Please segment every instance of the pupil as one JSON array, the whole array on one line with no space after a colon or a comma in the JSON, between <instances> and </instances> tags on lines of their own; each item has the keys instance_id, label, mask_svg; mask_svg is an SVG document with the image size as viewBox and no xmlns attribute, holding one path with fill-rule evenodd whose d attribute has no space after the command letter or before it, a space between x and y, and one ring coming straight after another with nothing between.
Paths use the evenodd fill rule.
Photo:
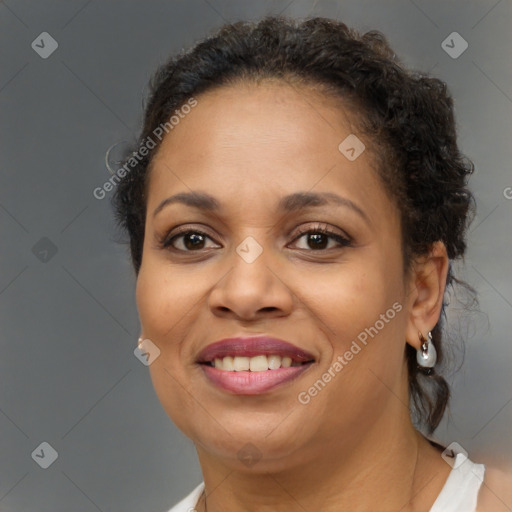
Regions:
<instances>
[{"instance_id":1,"label":"pupil","mask_svg":"<svg viewBox=\"0 0 512 512\"><path fill-rule=\"evenodd\" d=\"M204 241L202 235L198 234L188 234L190 235L186 235L184 239L184 243L187 248L187 249L191 249L198 248ZM193 243L188 243L191 242Z\"/></svg>"},{"instance_id":2,"label":"pupil","mask_svg":"<svg viewBox=\"0 0 512 512\"><path fill-rule=\"evenodd\" d=\"M324 248L326 245L326 237L324 234L318 233L316 234L310 234L309 237L309 241L314 240L315 240L314 247L312 248ZM325 243L318 243L320 237L321 239L323 236L323 242Z\"/></svg>"}]
</instances>

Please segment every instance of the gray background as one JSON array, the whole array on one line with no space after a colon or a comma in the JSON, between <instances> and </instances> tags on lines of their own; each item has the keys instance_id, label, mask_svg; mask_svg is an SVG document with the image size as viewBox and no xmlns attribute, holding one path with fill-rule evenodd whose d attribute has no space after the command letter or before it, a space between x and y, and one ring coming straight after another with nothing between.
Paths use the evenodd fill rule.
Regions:
<instances>
[{"instance_id":1,"label":"gray background","mask_svg":"<svg viewBox=\"0 0 512 512\"><path fill-rule=\"evenodd\" d=\"M91 192L109 178L104 153L113 143L135 137L141 120L142 99L149 76L167 55L190 45L225 22L279 13L301 17L316 15L338 18L358 30L380 29L406 64L446 80L455 98L461 148L475 163L477 170L471 181L480 208L469 235L469 253L459 275L478 289L481 313L460 317L454 304L450 317L467 342L463 369L450 375L454 396L450 412L436 434L443 444L458 440L473 460L503 464L512 460L512 346L511 342L512 292L510 272L512 200L505 197L511 185L512 82L511 49L512 1L462 1L234 1L224 0L150 1L76 0L70 1L10 0L0 3L0 66L1 152L0 222L1 230L0 313L1 328L0 387L0 511L164 511L202 480L193 444L179 432L165 414L153 391L148 370L133 354L139 332L134 297L134 279L125 248L117 242L108 199L96 200ZM30 45L43 32L49 32L60 46L47 60L40 57ZM58 452L58 459L47 469L42 469L30 455L45 440ZM440 44L454 30L470 44L461 56L453 60Z\"/></svg>"}]
</instances>

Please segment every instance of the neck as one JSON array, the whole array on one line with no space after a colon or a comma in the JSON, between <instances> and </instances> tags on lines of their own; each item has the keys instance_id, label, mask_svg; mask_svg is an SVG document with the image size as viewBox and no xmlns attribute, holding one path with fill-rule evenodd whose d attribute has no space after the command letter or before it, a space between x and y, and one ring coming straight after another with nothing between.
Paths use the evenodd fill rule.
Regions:
<instances>
[{"instance_id":1,"label":"neck","mask_svg":"<svg viewBox=\"0 0 512 512\"><path fill-rule=\"evenodd\" d=\"M429 510L447 478L450 468L441 458L437 450L415 430L410 421L402 418L386 426L380 423L355 444L340 443L336 446L320 443L307 453L299 454L291 465L284 467L280 465L274 469L256 463L251 469L240 470L213 457L200 446L196 445L204 477L206 496L206 507L202 499L198 505L197 511L218 512L228 510L251 512L287 512L295 510L321 510L325 512L345 511L358 512L373 510L405 511L414 503L423 503L417 510Z\"/></svg>"}]
</instances>

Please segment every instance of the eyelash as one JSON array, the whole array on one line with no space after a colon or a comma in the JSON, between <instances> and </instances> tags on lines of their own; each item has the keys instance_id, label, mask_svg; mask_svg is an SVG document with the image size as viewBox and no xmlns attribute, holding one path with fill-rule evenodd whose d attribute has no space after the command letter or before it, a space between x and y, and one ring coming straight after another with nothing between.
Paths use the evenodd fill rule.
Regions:
<instances>
[{"instance_id":1,"label":"eyelash","mask_svg":"<svg viewBox=\"0 0 512 512\"><path fill-rule=\"evenodd\" d=\"M299 229L298 232L292 241L295 241L299 239L303 236L307 234L318 234L318 233L326 235L330 238L334 239L337 242L343 247L351 247L352 243L351 239L340 234L328 228L318 224L317 226L313 227ZM327 250L325 249L318 249L319 252Z\"/></svg>"},{"instance_id":2,"label":"eyelash","mask_svg":"<svg viewBox=\"0 0 512 512\"><path fill-rule=\"evenodd\" d=\"M348 237L343 236L336 232L319 224L317 226L300 229L292 241L294 242L307 234L324 234L338 242L341 247L352 247L352 240ZM172 246L173 242L180 237L189 234L196 234L212 239L208 234L200 230L186 228L180 231L179 231L169 238L166 234L158 243L160 249L165 249L180 252L185 252L190 253L195 252L199 252L206 249L190 250L186 250L178 249ZM324 252L330 249L320 249L316 250L312 249L300 249L310 252Z\"/></svg>"}]
</instances>

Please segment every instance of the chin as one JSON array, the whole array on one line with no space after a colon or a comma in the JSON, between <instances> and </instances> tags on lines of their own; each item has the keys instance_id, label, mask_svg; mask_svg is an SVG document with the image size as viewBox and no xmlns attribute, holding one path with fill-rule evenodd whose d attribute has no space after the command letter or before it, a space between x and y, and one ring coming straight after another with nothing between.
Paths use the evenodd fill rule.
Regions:
<instances>
[{"instance_id":1,"label":"chin","mask_svg":"<svg viewBox=\"0 0 512 512\"><path fill-rule=\"evenodd\" d=\"M194 440L200 459L202 455L207 454L216 460L222 461L223 464L235 470L256 473L276 472L289 469L294 464L292 460L294 453L302 453L299 445L288 437L288 445L283 438L252 440L248 440L247 434L242 438L232 437L227 434L223 439L202 438L201 441Z\"/></svg>"},{"instance_id":2,"label":"chin","mask_svg":"<svg viewBox=\"0 0 512 512\"><path fill-rule=\"evenodd\" d=\"M226 429L216 423L215 428L209 425L207 429L190 427L192 431L188 436L204 450L215 456L227 460L235 460L236 463L245 457L265 459L267 463L272 462L272 466L300 451L302 446L308 444L307 440L298 435L296 431L281 429L276 422L266 425L261 424L252 429L247 427L247 422L232 424L223 421L219 417L219 421Z\"/></svg>"}]
</instances>

